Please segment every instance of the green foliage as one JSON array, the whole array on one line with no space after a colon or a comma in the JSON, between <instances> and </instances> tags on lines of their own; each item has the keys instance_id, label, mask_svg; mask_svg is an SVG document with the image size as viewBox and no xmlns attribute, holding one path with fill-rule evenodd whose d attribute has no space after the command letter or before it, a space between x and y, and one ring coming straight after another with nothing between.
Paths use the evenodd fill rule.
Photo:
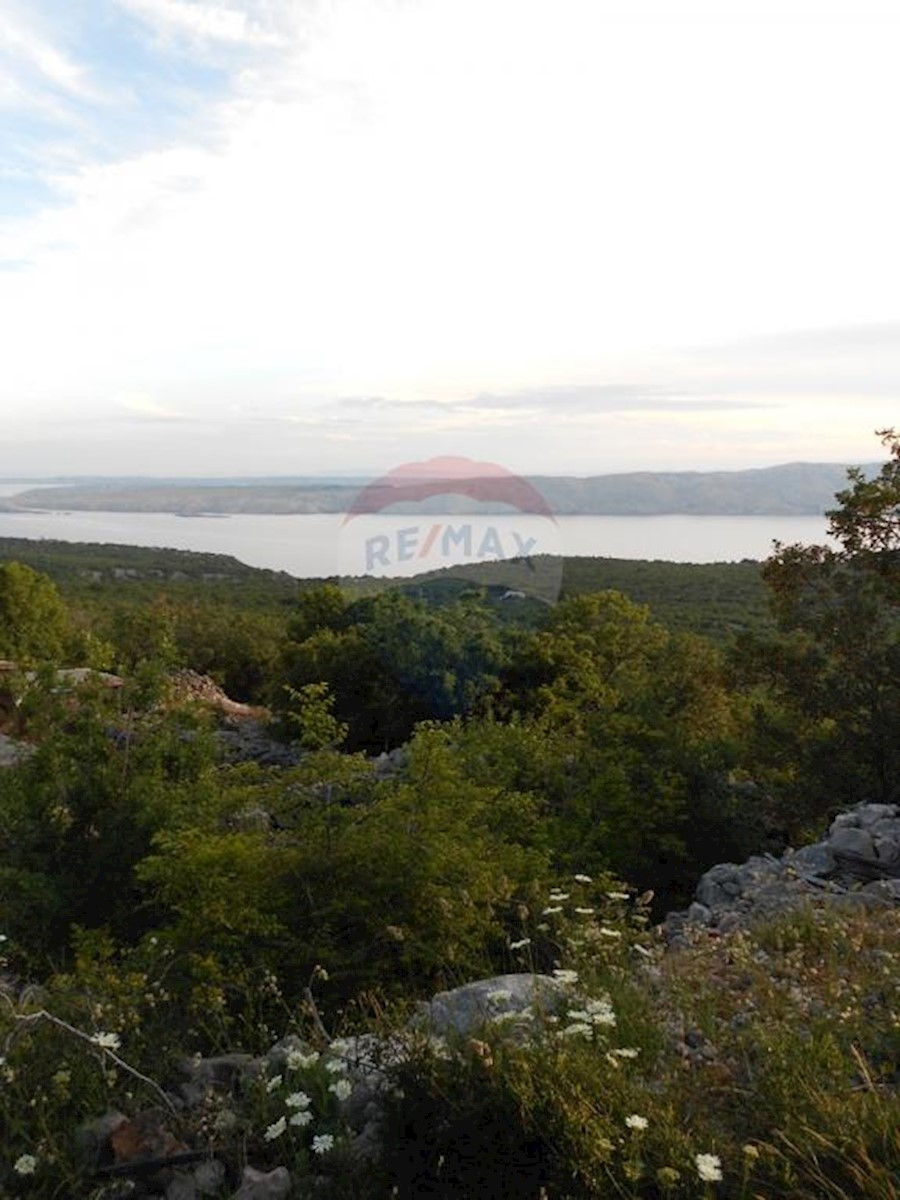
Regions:
<instances>
[{"instance_id":1,"label":"green foliage","mask_svg":"<svg viewBox=\"0 0 900 1200\"><path fill-rule=\"evenodd\" d=\"M841 542L837 549L821 546L782 546L764 567L780 629L775 636L743 638L733 656L735 678L751 689L755 734L750 748L760 767L786 788L785 808L809 820L819 818L823 810L866 799L887 802L897 799L900 774L900 746L896 734L900 718L900 527L897 516L900 492L900 436L887 431L882 436L893 457L871 481L858 472L850 472L851 487L838 495L841 505L830 514L832 532Z\"/></svg>"},{"instance_id":2,"label":"green foliage","mask_svg":"<svg viewBox=\"0 0 900 1200\"><path fill-rule=\"evenodd\" d=\"M0 565L0 656L23 663L58 660L61 656L69 633L67 612L56 588L51 580L28 567L16 562L8 562Z\"/></svg>"}]
</instances>

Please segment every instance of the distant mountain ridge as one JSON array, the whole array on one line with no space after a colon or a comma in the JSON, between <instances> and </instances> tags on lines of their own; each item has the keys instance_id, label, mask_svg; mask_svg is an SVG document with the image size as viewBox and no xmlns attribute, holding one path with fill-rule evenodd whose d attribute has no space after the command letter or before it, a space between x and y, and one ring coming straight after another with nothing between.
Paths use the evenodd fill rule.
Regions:
<instances>
[{"instance_id":1,"label":"distant mountain ridge","mask_svg":"<svg viewBox=\"0 0 900 1200\"><path fill-rule=\"evenodd\" d=\"M537 476L528 477L556 515L761 515L765 516L820 515L835 506L835 494L847 486L847 465L830 463L792 463L778 466L734 471L634 472L587 477ZM23 509L134 512L167 512L190 516L206 514L317 514L346 512L364 485L331 478L290 483L280 479L274 482L160 482L115 480L33 488L0 502L0 509L17 512ZM417 504L399 503L384 509L390 513L502 513L510 508L498 502L482 503L454 494L448 484L448 493ZM878 474L881 463L861 465L867 475Z\"/></svg>"}]
</instances>

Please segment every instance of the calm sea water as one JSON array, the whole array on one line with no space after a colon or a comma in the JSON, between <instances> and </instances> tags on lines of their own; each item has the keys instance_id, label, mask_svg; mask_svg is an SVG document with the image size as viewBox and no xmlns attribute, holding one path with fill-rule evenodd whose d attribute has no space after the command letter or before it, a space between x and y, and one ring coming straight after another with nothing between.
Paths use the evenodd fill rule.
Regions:
<instances>
[{"instance_id":1,"label":"calm sea water","mask_svg":"<svg viewBox=\"0 0 900 1200\"><path fill-rule=\"evenodd\" d=\"M696 516L613 517L595 516L560 517L554 524L540 517L369 516L347 523L341 515L235 515L227 517L181 517L169 514L89 512L0 513L0 536L175 548L231 555L252 566L285 571L298 577L371 574L410 575L459 561L486 561L525 552L702 563L767 558L774 540L809 543L826 541L824 517ZM22 485L0 486L0 495L13 495Z\"/></svg>"}]
</instances>

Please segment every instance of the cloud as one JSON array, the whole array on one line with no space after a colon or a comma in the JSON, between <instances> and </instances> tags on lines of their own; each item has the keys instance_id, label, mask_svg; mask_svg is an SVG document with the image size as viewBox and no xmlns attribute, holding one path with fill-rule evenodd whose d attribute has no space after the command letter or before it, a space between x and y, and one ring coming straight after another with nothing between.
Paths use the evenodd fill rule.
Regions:
<instances>
[{"instance_id":1,"label":"cloud","mask_svg":"<svg viewBox=\"0 0 900 1200\"><path fill-rule=\"evenodd\" d=\"M45 81L55 88L75 97L86 99L97 99L97 91L90 81L87 70L25 24L13 19L9 13L0 14L0 51L4 51L20 69L23 65L35 72Z\"/></svg>"},{"instance_id":2,"label":"cloud","mask_svg":"<svg viewBox=\"0 0 900 1200\"><path fill-rule=\"evenodd\" d=\"M730 411L737 409L754 409L778 407L772 402L707 395L685 395L682 390L667 390L659 386L623 383L610 385L581 385L557 387L529 388L516 392L478 395L471 403L474 408L492 410L551 409L556 413L588 413L645 412L664 413Z\"/></svg>"},{"instance_id":3,"label":"cloud","mask_svg":"<svg viewBox=\"0 0 900 1200\"><path fill-rule=\"evenodd\" d=\"M198 42L210 41L235 46L276 46L285 44L285 39L275 30L252 18L243 9L214 3L190 3L185 0L117 0L120 7L148 24L160 36L182 36Z\"/></svg>"},{"instance_id":4,"label":"cloud","mask_svg":"<svg viewBox=\"0 0 900 1200\"><path fill-rule=\"evenodd\" d=\"M131 416L152 421L179 421L186 419L186 414L168 404L160 403L148 395L127 393L116 397L117 404L126 410Z\"/></svg>"}]
</instances>

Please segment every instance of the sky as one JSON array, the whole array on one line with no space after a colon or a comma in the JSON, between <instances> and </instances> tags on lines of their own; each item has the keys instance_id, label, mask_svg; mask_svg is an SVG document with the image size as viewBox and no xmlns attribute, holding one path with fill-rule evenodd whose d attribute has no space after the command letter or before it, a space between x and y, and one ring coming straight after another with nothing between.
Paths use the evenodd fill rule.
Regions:
<instances>
[{"instance_id":1,"label":"sky","mask_svg":"<svg viewBox=\"0 0 900 1200\"><path fill-rule=\"evenodd\" d=\"M0 0L0 475L247 475L375 472L440 455L461 455L529 474L756 467L791 461L874 461L884 456L874 430L900 424L900 177L895 164L900 4L887 0Z\"/></svg>"}]
</instances>

